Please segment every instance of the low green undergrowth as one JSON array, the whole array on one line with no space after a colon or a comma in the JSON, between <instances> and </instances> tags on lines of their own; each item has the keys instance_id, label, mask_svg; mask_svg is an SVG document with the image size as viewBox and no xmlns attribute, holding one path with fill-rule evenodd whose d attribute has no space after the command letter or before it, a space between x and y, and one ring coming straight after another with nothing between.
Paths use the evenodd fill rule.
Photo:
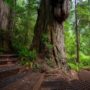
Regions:
<instances>
[{"instance_id":1,"label":"low green undergrowth","mask_svg":"<svg viewBox=\"0 0 90 90\"><path fill-rule=\"evenodd\" d=\"M18 50L18 54L20 59L20 64L23 65L27 66L32 68L33 66L33 62L36 60L37 54L35 50L30 51L30 50L26 48L22 48L19 52Z\"/></svg>"},{"instance_id":2,"label":"low green undergrowth","mask_svg":"<svg viewBox=\"0 0 90 90\"><path fill-rule=\"evenodd\" d=\"M80 62L78 64L76 61L71 59L72 60L68 60L68 64L71 68L72 69L76 70L77 71L78 71L82 69L90 68L90 56L85 55L82 53L80 53Z\"/></svg>"}]
</instances>

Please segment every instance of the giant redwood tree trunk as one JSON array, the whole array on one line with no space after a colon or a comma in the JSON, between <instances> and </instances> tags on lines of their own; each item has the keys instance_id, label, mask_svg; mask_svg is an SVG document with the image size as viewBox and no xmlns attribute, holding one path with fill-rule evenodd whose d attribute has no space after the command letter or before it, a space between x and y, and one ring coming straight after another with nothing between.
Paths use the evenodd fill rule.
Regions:
<instances>
[{"instance_id":1,"label":"giant redwood tree trunk","mask_svg":"<svg viewBox=\"0 0 90 90\"><path fill-rule=\"evenodd\" d=\"M35 32L34 32L35 34L33 39L32 46L31 48L36 49L38 53L38 56L43 56L43 57L42 61L43 60L45 61L44 64L47 60L46 59L50 60L51 63L52 61L54 65L62 68L66 68L66 57L65 53L64 40L64 34L63 23L68 16L69 12L69 0L41 0L40 7L38 11L38 16L35 28Z\"/></svg>"}]
</instances>

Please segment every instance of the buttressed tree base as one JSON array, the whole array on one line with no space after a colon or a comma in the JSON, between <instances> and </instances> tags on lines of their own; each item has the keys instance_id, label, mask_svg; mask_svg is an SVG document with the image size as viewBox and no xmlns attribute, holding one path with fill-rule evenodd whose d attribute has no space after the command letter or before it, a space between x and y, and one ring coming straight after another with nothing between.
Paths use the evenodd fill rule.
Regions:
<instances>
[{"instance_id":1,"label":"buttressed tree base","mask_svg":"<svg viewBox=\"0 0 90 90\"><path fill-rule=\"evenodd\" d=\"M51 62L52 62L52 66L59 67L65 69L67 68L66 61L66 57L64 43L64 34L63 23L67 18L69 14L69 6L70 8L69 0L41 0L37 21L35 27L34 33L34 37L33 39L31 48L36 49L38 54L38 56L42 56L41 62L42 60L42 65L46 62L47 64L48 60Z\"/></svg>"}]
</instances>

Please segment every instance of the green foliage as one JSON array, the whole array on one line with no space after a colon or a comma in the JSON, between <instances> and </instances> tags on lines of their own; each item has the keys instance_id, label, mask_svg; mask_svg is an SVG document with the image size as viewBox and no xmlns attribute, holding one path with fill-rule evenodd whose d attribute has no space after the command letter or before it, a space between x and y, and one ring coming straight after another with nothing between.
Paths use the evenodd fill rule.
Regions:
<instances>
[{"instance_id":1,"label":"green foliage","mask_svg":"<svg viewBox=\"0 0 90 90\"><path fill-rule=\"evenodd\" d=\"M42 36L42 42L50 51L53 47L53 46L49 41L48 34L44 33Z\"/></svg>"},{"instance_id":2,"label":"green foliage","mask_svg":"<svg viewBox=\"0 0 90 90\"><path fill-rule=\"evenodd\" d=\"M19 52L18 50L18 54L22 59L31 61L32 62L35 60L37 55L35 50L31 51L26 48L22 48Z\"/></svg>"},{"instance_id":3,"label":"green foliage","mask_svg":"<svg viewBox=\"0 0 90 90\"><path fill-rule=\"evenodd\" d=\"M5 50L4 48L0 48L0 54L2 54L6 51Z\"/></svg>"},{"instance_id":4,"label":"green foliage","mask_svg":"<svg viewBox=\"0 0 90 90\"><path fill-rule=\"evenodd\" d=\"M27 1L23 0L16 0L16 2L14 2L14 8L11 9L14 11L15 15L15 17L13 17L14 23L15 24L13 29L12 30L11 35L12 39L11 37L12 45L12 46L14 49L16 53L20 48L24 47L29 48L31 44L34 32L34 28L35 22L37 16L36 11L36 0L25 0ZM10 0L5 0L8 1L8 3L8 4L13 2L9 2Z\"/></svg>"},{"instance_id":5,"label":"green foliage","mask_svg":"<svg viewBox=\"0 0 90 90\"><path fill-rule=\"evenodd\" d=\"M46 61L47 65L51 66L49 67L54 67L54 64L51 59L46 58Z\"/></svg>"},{"instance_id":6,"label":"green foliage","mask_svg":"<svg viewBox=\"0 0 90 90\"><path fill-rule=\"evenodd\" d=\"M31 51L26 48L22 48L19 52L18 50L18 54L21 60L20 59L20 64L23 65L27 67L33 68L33 62L36 60L37 54L35 50Z\"/></svg>"},{"instance_id":7,"label":"green foliage","mask_svg":"<svg viewBox=\"0 0 90 90\"><path fill-rule=\"evenodd\" d=\"M65 30L65 42L66 52L67 56L68 64L71 68L78 71L79 70L83 68L88 67L90 68L90 6L88 2L88 0L81 0L83 1L78 0L77 9L77 14L78 24L78 28L80 35L80 52L79 50L80 54L80 62L78 63L76 63L76 46L75 41L76 43L75 39L76 41L75 30L75 11L74 4L72 4L71 12L68 19L64 24ZM73 0L72 1L73 3Z\"/></svg>"},{"instance_id":8,"label":"green foliage","mask_svg":"<svg viewBox=\"0 0 90 90\"><path fill-rule=\"evenodd\" d=\"M85 65L81 62L82 63L74 63L71 62L67 64L71 67L71 69L78 71L82 69L89 68L90 68L90 65Z\"/></svg>"},{"instance_id":9,"label":"green foliage","mask_svg":"<svg viewBox=\"0 0 90 90\"><path fill-rule=\"evenodd\" d=\"M42 33L42 41L43 43L47 43L49 41L48 38L48 34L44 33L43 35Z\"/></svg>"},{"instance_id":10,"label":"green foliage","mask_svg":"<svg viewBox=\"0 0 90 90\"><path fill-rule=\"evenodd\" d=\"M9 8L14 8L12 7L16 5L14 5L15 3L14 2L16 1L10 0L3 0L11 7Z\"/></svg>"},{"instance_id":11,"label":"green foliage","mask_svg":"<svg viewBox=\"0 0 90 90\"><path fill-rule=\"evenodd\" d=\"M41 67L42 68L40 64L36 63L38 64L33 64L33 71L40 71Z\"/></svg>"},{"instance_id":12,"label":"green foliage","mask_svg":"<svg viewBox=\"0 0 90 90\"><path fill-rule=\"evenodd\" d=\"M80 62L85 66L90 66L90 56L88 56L84 54L81 52L80 55Z\"/></svg>"},{"instance_id":13,"label":"green foliage","mask_svg":"<svg viewBox=\"0 0 90 90\"><path fill-rule=\"evenodd\" d=\"M53 46L51 43L46 43L46 47L50 50L54 47Z\"/></svg>"},{"instance_id":14,"label":"green foliage","mask_svg":"<svg viewBox=\"0 0 90 90\"><path fill-rule=\"evenodd\" d=\"M71 68L72 69L78 71L80 70L79 65L74 63L68 63L68 64Z\"/></svg>"},{"instance_id":15,"label":"green foliage","mask_svg":"<svg viewBox=\"0 0 90 90\"><path fill-rule=\"evenodd\" d=\"M69 58L68 64L71 68L77 71L79 71L81 69L86 68L90 68L90 56L87 56L81 52L80 53L80 62L78 63L75 62L75 60L70 60Z\"/></svg>"},{"instance_id":16,"label":"green foliage","mask_svg":"<svg viewBox=\"0 0 90 90\"><path fill-rule=\"evenodd\" d=\"M11 0L4 0L10 8L12 10L11 14L13 13L16 16L11 15L12 20L13 18L13 22L11 23L14 23L12 30L8 30L12 32L10 32L11 40L10 38L12 46L12 47L16 54L18 54L21 60L20 64L21 63L27 65L31 65L34 60L35 60L37 55L35 50L31 51L27 48L31 48L30 47L32 40L34 32L32 31L34 31L34 27L37 15L36 13L37 11L36 12L37 7L37 3L36 1L38 0L13 0L15 1Z\"/></svg>"},{"instance_id":17,"label":"green foliage","mask_svg":"<svg viewBox=\"0 0 90 90\"><path fill-rule=\"evenodd\" d=\"M23 59L20 61L20 64L30 68L33 68L33 62L32 62L28 60L27 61Z\"/></svg>"}]
</instances>

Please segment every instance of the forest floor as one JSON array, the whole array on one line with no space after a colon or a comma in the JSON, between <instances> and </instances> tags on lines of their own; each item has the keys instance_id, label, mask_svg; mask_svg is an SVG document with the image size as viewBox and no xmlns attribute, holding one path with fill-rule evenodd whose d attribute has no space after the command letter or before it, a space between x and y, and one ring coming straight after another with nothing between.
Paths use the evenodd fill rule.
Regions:
<instances>
[{"instance_id":1,"label":"forest floor","mask_svg":"<svg viewBox=\"0 0 90 90\"><path fill-rule=\"evenodd\" d=\"M57 74L46 75L44 82L43 82L41 90L90 90L90 71L86 70L82 70L79 72L78 73L72 70L73 71L69 72L66 76L66 74L62 72Z\"/></svg>"},{"instance_id":2,"label":"forest floor","mask_svg":"<svg viewBox=\"0 0 90 90\"><path fill-rule=\"evenodd\" d=\"M90 90L90 69L84 70L84 69L78 72L77 72L73 70L68 71L70 72L65 72L57 68L50 72L46 72L45 74L45 72L41 73L39 72L35 72L29 69L28 70L24 67L20 66L15 62L18 62L15 56L13 55L3 55L5 56L0 56L0 90Z\"/></svg>"},{"instance_id":3,"label":"forest floor","mask_svg":"<svg viewBox=\"0 0 90 90\"><path fill-rule=\"evenodd\" d=\"M78 73L74 71L70 71L72 72L67 74L67 75L59 70L57 70L53 73L54 72L46 74L33 72L30 71L26 72L25 73L24 77L19 79L15 81L10 84L9 84L3 88L1 89L0 90L90 90L90 71L86 70L82 70L82 71Z\"/></svg>"}]
</instances>

